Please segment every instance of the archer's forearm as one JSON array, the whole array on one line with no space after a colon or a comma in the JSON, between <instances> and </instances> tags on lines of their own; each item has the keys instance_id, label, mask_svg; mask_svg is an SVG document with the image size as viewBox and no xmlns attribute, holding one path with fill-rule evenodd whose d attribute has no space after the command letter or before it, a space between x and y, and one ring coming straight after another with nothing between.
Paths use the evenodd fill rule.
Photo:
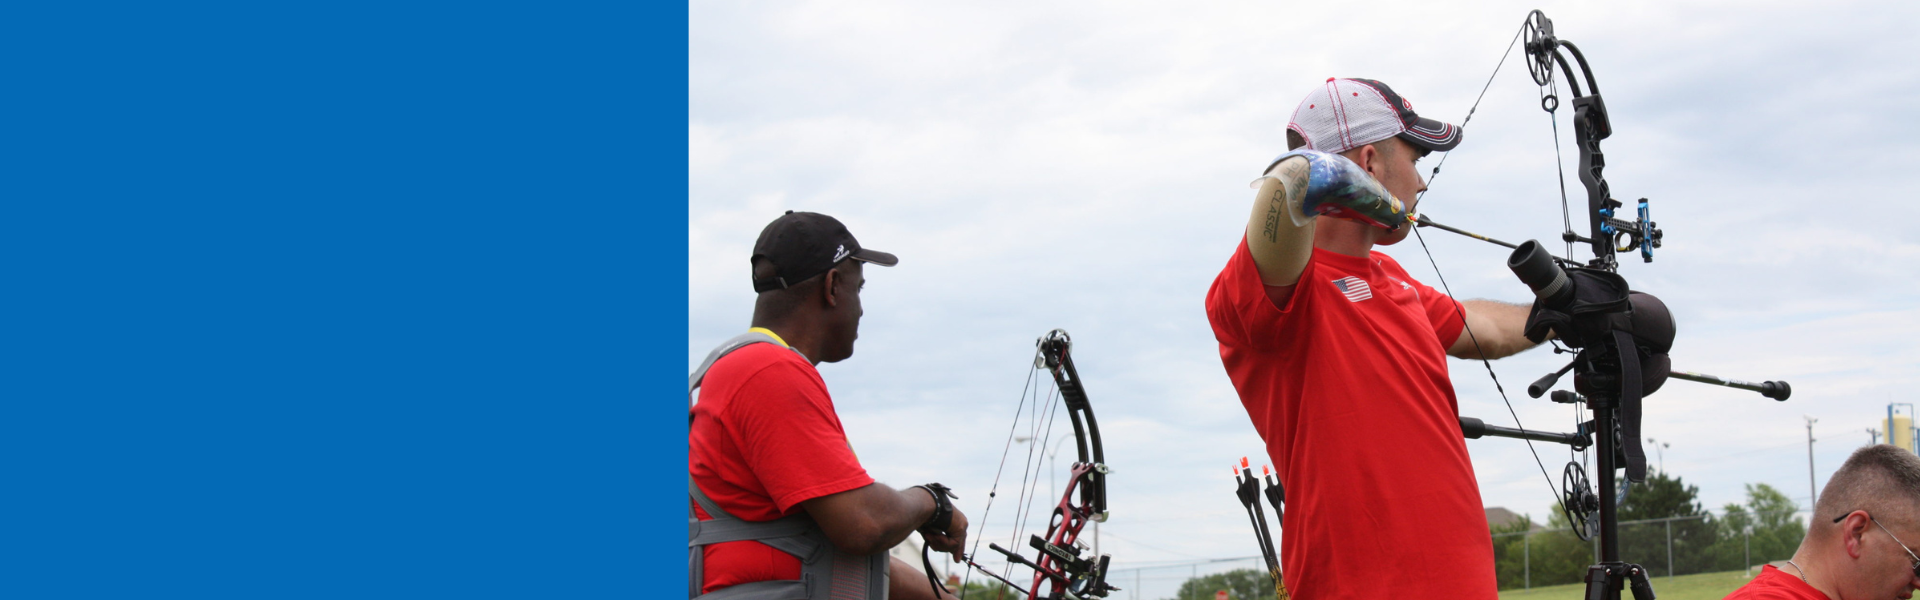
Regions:
<instances>
[{"instance_id":1,"label":"archer's forearm","mask_svg":"<svg viewBox=\"0 0 1920 600\"><path fill-rule=\"evenodd\" d=\"M1459 339L1449 350L1449 354L1461 358L1479 358L1496 359L1520 353L1537 345L1524 336L1524 327L1530 312L1530 306L1487 300L1463 300L1467 325L1470 331L1463 329Z\"/></svg>"},{"instance_id":2,"label":"archer's forearm","mask_svg":"<svg viewBox=\"0 0 1920 600\"><path fill-rule=\"evenodd\" d=\"M924 490L917 488L898 490L877 482L867 486L804 501L802 505L821 526L835 546L848 553L864 555L887 550L903 540L932 516L935 506L931 496Z\"/></svg>"},{"instance_id":3,"label":"archer's forearm","mask_svg":"<svg viewBox=\"0 0 1920 600\"><path fill-rule=\"evenodd\" d=\"M1261 179L1246 229L1247 245L1264 284L1272 286L1295 285L1311 257L1316 222L1313 218L1301 219L1294 216L1306 191L1308 180L1308 163L1305 158L1295 157L1276 164Z\"/></svg>"}]
</instances>

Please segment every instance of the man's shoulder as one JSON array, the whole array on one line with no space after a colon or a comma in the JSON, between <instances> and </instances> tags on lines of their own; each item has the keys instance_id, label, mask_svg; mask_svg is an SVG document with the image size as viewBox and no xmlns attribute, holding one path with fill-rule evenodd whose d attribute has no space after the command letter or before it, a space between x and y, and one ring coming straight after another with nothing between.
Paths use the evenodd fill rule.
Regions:
<instances>
[{"instance_id":1,"label":"man's shoulder","mask_svg":"<svg viewBox=\"0 0 1920 600\"><path fill-rule=\"evenodd\" d=\"M1824 594L1800 581L1794 576L1769 565L1763 567L1753 580L1725 597L1726 600L1827 600Z\"/></svg>"},{"instance_id":2,"label":"man's shoulder","mask_svg":"<svg viewBox=\"0 0 1920 600\"><path fill-rule=\"evenodd\" d=\"M818 379L817 370L797 352L773 343L754 343L740 348L719 359L709 369L704 379L707 383L720 382L736 382L768 375L789 378Z\"/></svg>"}]
</instances>

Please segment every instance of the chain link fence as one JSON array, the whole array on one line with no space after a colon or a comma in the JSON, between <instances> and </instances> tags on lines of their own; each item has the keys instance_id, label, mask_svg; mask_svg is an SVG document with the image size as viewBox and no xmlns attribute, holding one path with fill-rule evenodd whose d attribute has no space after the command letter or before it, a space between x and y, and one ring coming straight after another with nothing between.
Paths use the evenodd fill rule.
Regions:
<instances>
[{"instance_id":1,"label":"chain link fence","mask_svg":"<svg viewBox=\"0 0 1920 600\"><path fill-rule=\"evenodd\" d=\"M1754 569L1769 562L1790 558L1805 534L1805 525L1796 512L1754 513L1736 511L1717 515L1712 513L1620 522L1618 526L1621 561L1642 565L1654 577ZM1517 524L1495 528L1493 535L1497 577L1502 590L1583 582L1587 567L1598 562L1598 539L1580 541L1571 528L1543 528L1524 520Z\"/></svg>"}]
</instances>

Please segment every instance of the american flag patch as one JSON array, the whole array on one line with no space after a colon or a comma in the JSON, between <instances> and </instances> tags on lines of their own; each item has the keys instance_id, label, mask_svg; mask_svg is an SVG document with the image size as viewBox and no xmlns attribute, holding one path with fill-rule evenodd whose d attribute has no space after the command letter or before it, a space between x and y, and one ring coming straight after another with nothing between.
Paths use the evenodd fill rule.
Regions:
<instances>
[{"instance_id":1,"label":"american flag patch","mask_svg":"<svg viewBox=\"0 0 1920 600\"><path fill-rule=\"evenodd\" d=\"M1333 284L1353 303L1372 298L1370 286L1366 281L1352 276L1334 280Z\"/></svg>"}]
</instances>

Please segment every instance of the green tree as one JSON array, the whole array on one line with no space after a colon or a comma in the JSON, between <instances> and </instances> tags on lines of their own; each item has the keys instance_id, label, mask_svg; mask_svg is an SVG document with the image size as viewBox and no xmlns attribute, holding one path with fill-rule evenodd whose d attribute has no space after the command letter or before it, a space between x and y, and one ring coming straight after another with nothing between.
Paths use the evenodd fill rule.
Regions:
<instances>
[{"instance_id":1,"label":"green tree","mask_svg":"<svg viewBox=\"0 0 1920 600\"><path fill-rule=\"evenodd\" d=\"M1535 527L1530 515L1523 515L1521 520L1508 524L1491 527L1498 585L1500 590L1525 588L1530 567L1530 558L1532 537L1524 534Z\"/></svg>"},{"instance_id":2,"label":"green tree","mask_svg":"<svg viewBox=\"0 0 1920 600\"><path fill-rule=\"evenodd\" d=\"M1550 508L1547 529L1529 536L1526 549L1530 555L1531 580L1533 587L1583 582L1588 566L1596 562L1593 550L1593 542L1579 539L1570 528L1569 523L1557 504Z\"/></svg>"},{"instance_id":3,"label":"green tree","mask_svg":"<svg viewBox=\"0 0 1920 600\"><path fill-rule=\"evenodd\" d=\"M1724 508L1727 515L1720 523L1715 551L1717 567L1721 570L1732 570L1790 557L1798 547L1805 533L1805 524L1793 514L1799 509L1784 493L1764 483L1746 485L1747 504L1729 503Z\"/></svg>"},{"instance_id":4,"label":"green tree","mask_svg":"<svg viewBox=\"0 0 1920 600\"><path fill-rule=\"evenodd\" d=\"M1672 522L1674 571L1685 574L1714 570L1721 557L1722 540L1715 521L1697 502L1698 489L1667 473L1654 472L1644 483L1633 484L1627 499L1617 507L1618 522L1675 517L1697 517ZM1501 589L1521 588L1529 570L1534 587L1583 582L1587 567L1597 561L1592 540L1581 540L1570 530L1567 519L1556 504L1550 507L1547 529L1528 536L1496 536L1494 544L1497 576ZM1668 560L1668 525L1662 522L1619 525L1621 559L1642 564L1654 575L1666 575ZM1517 525L1493 533L1519 530Z\"/></svg>"},{"instance_id":5,"label":"green tree","mask_svg":"<svg viewBox=\"0 0 1920 600\"><path fill-rule=\"evenodd\" d=\"M1218 590L1227 590L1232 600L1243 600L1271 599L1275 597L1274 583L1270 575L1263 570L1251 569L1238 569L1189 579L1183 583L1175 598L1162 600L1213 600Z\"/></svg>"},{"instance_id":6,"label":"green tree","mask_svg":"<svg viewBox=\"0 0 1920 600\"><path fill-rule=\"evenodd\" d=\"M1663 522L1625 524L1618 526L1620 556L1623 561L1643 565L1652 576L1668 576L1669 548L1673 570L1680 575L1715 570L1715 544L1720 541L1715 520L1697 501L1698 488L1669 473L1656 471L1650 473L1646 481L1631 485L1627 498L1618 507L1618 521L1622 522L1680 517L1695 517ZM1672 541L1669 547L1669 526Z\"/></svg>"},{"instance_id":7,"label":"green tree","mask_svg":"<svg viewBox=\"0 0 1920 600\"><path fill-rule=\"evenodd\" d=\"M956 596L972 600L1014 600L1024 598L1021 594L1003 583L982 577L987 581L967 581L962 589L955 589L951 590Z\"/></svg>"}]
</instances>

